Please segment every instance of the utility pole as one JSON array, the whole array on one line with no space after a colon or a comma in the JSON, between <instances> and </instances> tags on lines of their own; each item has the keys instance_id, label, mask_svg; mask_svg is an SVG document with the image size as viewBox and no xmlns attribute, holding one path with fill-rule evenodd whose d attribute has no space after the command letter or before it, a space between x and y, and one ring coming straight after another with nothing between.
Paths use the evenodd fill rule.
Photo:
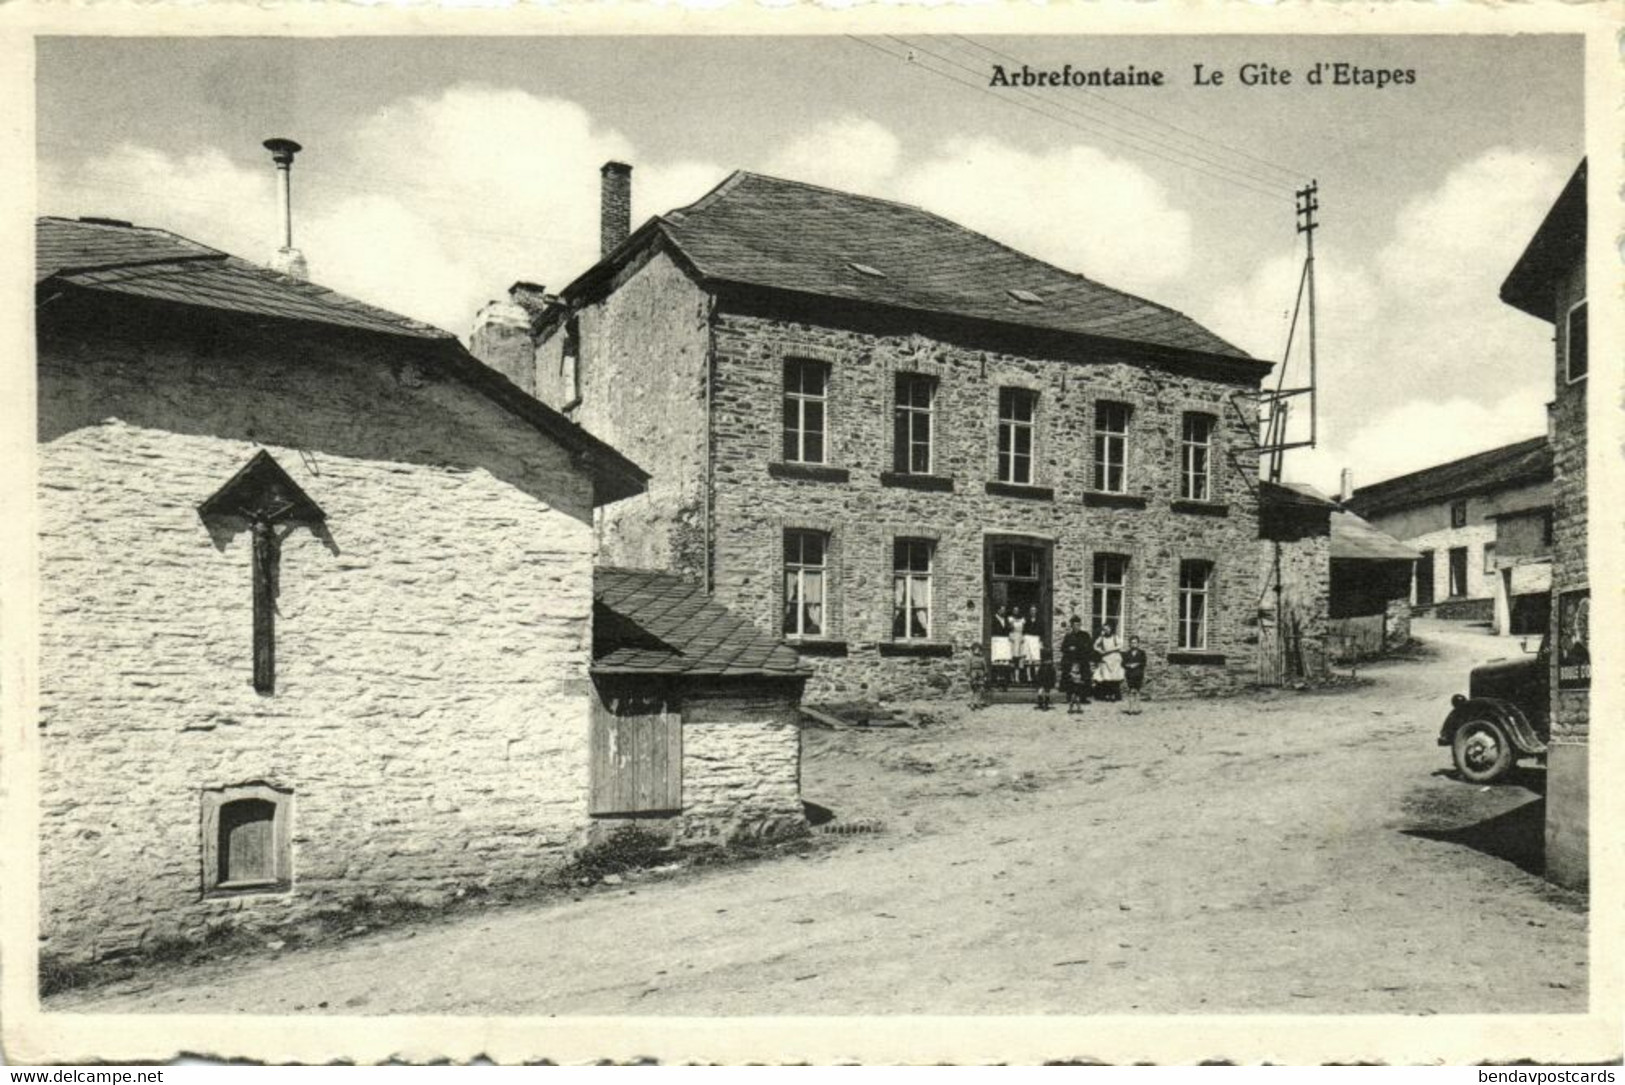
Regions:
<instances>
[{"instance_id":1,"label":"utility pole","mask_svg":"<svg viewBox=\"0 0 1625 1085\"><path fill-rule=\"evenodd\" d=\"M1315 215L1318 210L1318 182L1313 178L1305 188L1297 191L1298 232L1305 235L1306 247L1305 277L1307 282L1308 304L1310 431L1309 436L1309 447L1315 447L1317 414L1315 407L1317 381L1316 332L1316 304L1314 236L1318 226Z\"/></svg>"}]
</instances>

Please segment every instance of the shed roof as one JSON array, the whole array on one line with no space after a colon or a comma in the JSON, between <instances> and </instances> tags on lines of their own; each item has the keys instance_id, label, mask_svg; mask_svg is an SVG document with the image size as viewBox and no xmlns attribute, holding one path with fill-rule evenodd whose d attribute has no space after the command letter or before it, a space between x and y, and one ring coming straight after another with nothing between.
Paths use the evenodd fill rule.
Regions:
<instances>
[{"instance_id":1,"label":"shed roof","mask_svg":"<svg viewBox=\"0 0 1625 1085\"><path fill-rule=\"evenodd\" d=\"M1335 560L1342 559L1384 561L1413 561L1419 557L1419 552L1377 528L1356 514L1345 510L1332 512L1331 520L1330 557Z\"/></svg>"},{"instance_id":2,"label":"shed roof","mask_svg":"<svg viewBox=\"0 0 1625 1085\"><path fill-rule=\"evenodd\" d=\"M738 170L699 201L650 220L603 261L563 291L566 298L578 297L652 239L664 236L702 281L770 288L854 303L860 302L1090 336L1207 355L1268 367L1180 312L1051 265L937 215L909 205Z\"/></svg>"},{"instance_id":3,"label":"shed roof","mask_svg":"<svg viewBox=\"0 0 1625 1085\"><path fill-rule=\"evenodd\" d=\"M1367 518L1418 506L1553 479L1552 453L1548 439L1544 435L1387 480L1355 490L1347 504L1348 508Z\"/></svg>"},{"instance_id":4,"label":"shed roof","mask_svg":"<svg viewBox=\"0 0 1625 1085\"><path fill-rule=\"evenodd\" d=\"M426 349L417 355L431 360L579 456L594 480L595 501L601 504L642 492L650 476L619 452L521 389L471 355L453 335L437 327L367 304L321 286L265 268L162 229L136 226L115 220L42 217L36 223L36 289L42 293L64 288L112 298L174 304L233 317L274 318L348 332L385 336Z\"/></svg>"},{"instance_id":5,"label":"shed roof","mask_svg":"<svg viewBox=\"0 0 1625 1085\"><path fill-rule=\"evenodd\" d=\"M796 651L710 598L700 582L669 572L608 567L595 569L593 669L594 674L637 674L659 676L707 676L800 679L810 676Z\"/></svg>"}]
</instances>

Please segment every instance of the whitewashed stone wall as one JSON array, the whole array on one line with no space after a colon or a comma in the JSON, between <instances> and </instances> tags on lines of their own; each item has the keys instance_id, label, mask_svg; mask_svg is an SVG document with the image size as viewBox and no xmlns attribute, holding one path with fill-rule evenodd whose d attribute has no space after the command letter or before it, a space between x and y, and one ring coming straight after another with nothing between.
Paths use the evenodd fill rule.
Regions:
<instances>
[{"instance_id":1,"label":"whitewashed stone wall","mask_svg":"<svg viewBox=\"0 0 1625 1085\"><path fill-rule=\"evenodd\" d=\"M532 875L573 848L585 829L592 554L591 485L561 449L468 388L401 361L365 358L316 338L261 349L216 333L155 348L103 335L44 337L40 355L42 952L78 959L138 948L161 936L197 937L214 924L280 922L362 895L436 896L461 885ZM250 537L205 526L195 510L260 448L267 448L328 515L325 533L296 528L281 547L276 693L262 696L252 689ZM207 900L201 895L201 792L252 780L292 789L292 891Z\"/></svg>"},{"instance_id":2,"label":"whitewashed stone wall","mask_svg":"<svg viewBox=\"0 0 1625 1085\"><path fill-rule=\"evenodd\" d=\"M684 838L747 838L771 836L802 829L805 824L800 789L801 737L796 689L786 683L692 691L684 697L683 825L679 831Z\"/></svg>"}]
</instances>

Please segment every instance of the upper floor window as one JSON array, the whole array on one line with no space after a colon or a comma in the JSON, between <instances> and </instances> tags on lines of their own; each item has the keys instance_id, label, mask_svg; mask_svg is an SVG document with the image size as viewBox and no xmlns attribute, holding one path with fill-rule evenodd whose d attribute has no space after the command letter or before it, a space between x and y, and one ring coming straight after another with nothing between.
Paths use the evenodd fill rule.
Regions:
<instances>
[{"instance_id":1,"label":"upper floor window","mask_svg":"<svg viewBox=\"0 0 1625 1085\"><path fill-rule=\"evenodd\" d=\"M1483 571L1486 575L1493 574L1497 571L1496 555L1497 551L1496 543L1486 541L1483 552Z\"/></svg>"},{"instance_id":2,"label":"upper floor window","mask_svg":"<svg viewBox=\"0 0 1625 1085\"><path fill-rule=\"evenodd\" d=\"M1034 452L1037 394L1031 390L1016 388L1002 388L999 393L998 438L998 480L1005 483L1031 485L1034 480Z\"/></svg>"},{"instance_id":3,"label":"upper floor window","mask_svg":"<svg viewBox=\"0 0 1625 1085\"><path fill-rule=\"evenodd\" d=\"M1588 330L1587 303L1583 301L1569 311L1566 339L1566 358L1567 380L1572 383L1586 377L1588 370Z\"/></svg>"},{"instance_id":4,"label":"upper floor window","mask_svg":"<svg viewBox=\"0 0 1625 1085\"><path fill-rule=\"evenodd\" d=\"M784 610L783 633L790 637L820 636L825 632L827 595L827 535L811 531L786 531L784 537Z\"/></svg>"},{"instance_id":5,"label":"upper floor window","mask_svg":"<svg viewBox=\"0 0 1625 1085\"><path fill-rule=\"evenodd\" d=\"M1554 540L1554 520L1551 510L1544 510L1541 516L1541 542L1544 547L1552 547Z\"/></svg>"},{"instance_id":6,"label":"upper floor window","mask_svg":"<svg viewBox=\"0 0 1625 1085\"><path fill-rule=\"evenodd\" d=\"M829 367L826 363L801 359L786 359L783 366L784 384L783 415L783 457L786 462L816 464L826 463L826 414L829 374Z\"/></svg>"},{"instance_id":7,"label":"upper floor window","mask_svg":"<svg viewBox=\"0 0 1625 1085\"><path fill-rule=\"evenodd\" d=\"M929 474L933 471L935 407L937 382L934 378L918 374L897 374L895 388L894 441L894 470L903 474Z\"/></svg>"},{"instance_id":8,"label":"upper floor window","mask_svg":"<svg viewBox=\"0 0 1625 1085\"><path fill-rule=\"evenodd\" d=\"M896 539L894 543L894 605L893 638L898 639L929 639L932 627L932 607L934 542L922 539Z\"/></svg>"},{"instance_id":9,"label":"upper floor window","mask_svg":"<svg viewBox=\"0 0 1625 1085\"><path fill-rule=\"evenodd\" d=\"M566 324L560 359L560 376L563 389L565 409L578 405L582 398L581 388L579 323L577 317L570 317Z\"/></svg>"},{"instance_id":10,"label":"upper floor window","mask_svg":"<svg viewBox=\"0 0 1625 1085\"><path fill-rule=\"evenodd\" d=\"M1123 631L1124 606L1127 580L1128 557L1116 554L1098 554L1094 556L1092 588L1092 632L1098 637L1104 624L1110 622L1120 635Z\"/></svg>"},{"instance_id":11,"label":"upper floor window","mask_svg":"<svg viewBox=\"0 0 1625 1085\"><path fill-rule=\"evenodd\" d=\"M1180 563L1178 599L1177 647L1186 650L1202 650L1208 648L1208 630L1213 567L1208 561L1186 560Z\"/></svg>"},{"instance_id":12,"label":"upper floor window","mask_svg":"<svg viewBox=\"0 0 1625 1085\"><path fill-rule=\"evenodd\" d=\"M1093 488L1098 491L1117 493L1124 492L1126 485L1126 465L1127 437L1130 407L1122 403L1102 401L1096 403L1094 417L1094 465Z\"/></svg>"},{"instance_id":13,"label":"upper floor window","mask_svg":"<svg viewBox=\"0 0 1625 1085\"><path fill-rule=\"evenodd\" d=\"M1213 416L1200 413L1184 413L1181 440L1181 473L1180 496L1185 499L1203 501L1210 500L1212 496L1212 451L1215 423Z\"/></svg>"},{"instance_id":14,"label":"upper floor window","mask_svg":"<svg viewBox=\"0 0 1625 1085\"><path fill-rule=\"evenodd\" d=\"M1452 503L1450 507L1450 523L1452 528L1458 528L1465 527L1467 523L1467 500L1460 500Z\"/></svg>"}]
</instances>

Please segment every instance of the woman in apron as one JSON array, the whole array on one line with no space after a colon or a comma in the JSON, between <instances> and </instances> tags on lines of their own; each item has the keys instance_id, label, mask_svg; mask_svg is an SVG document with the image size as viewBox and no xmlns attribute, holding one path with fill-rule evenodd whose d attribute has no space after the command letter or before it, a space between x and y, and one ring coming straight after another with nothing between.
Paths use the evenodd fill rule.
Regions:
<instances>
[{"instance_id":1,"label":"woman in apron","mask_svg":"<svg viewBox=\"0 0 1625 1085\"><path fill-rule=\"evenodd\" d=\"M1016 681L1024 685L1028 681L1025 633L1026 620L1019 611L1010 613L1007 620Z\"/></svg>"},{"instance_id":2,"label":"woman in apron","mask_svg":"<svg viewBox=\"0 0 1625 1085\"><path fill-rule=\"evenodd\" d=\"M1121 686L1124 678L1123 659L1123 644L1111 622L1104 622L1094 647L1101 659L1096 668L1095 680L1100 689L1101 699L1115 701L1121 700Z\"/></svg>"},{"instance_id":3,"label":"woman in apron","mask_svg":"<svg viewBox=\"0 0 1625 1085\"><path fill-rule=\"evenodd\" d=\"M1036 681L1043 659L1043 644L1042 629L1037 606L1030 606L1025 620L1023 634L1023 658L1026 664L1030 680Z\"/></svg>"},{"instance_id":4,"label":"woman in apron","mask_svg":"<svg viewBox=\"0 0 1625 1085\"><path fill-rule=\"evenodd\" d=\"M992 684L1001 688L1008 688L1011 669L1013 665L1013 648L1011 637L1010 617L1005 606L1001 604L992 618L992 634L990 646L990 660Z\"/></svg>"}]
</instances>

